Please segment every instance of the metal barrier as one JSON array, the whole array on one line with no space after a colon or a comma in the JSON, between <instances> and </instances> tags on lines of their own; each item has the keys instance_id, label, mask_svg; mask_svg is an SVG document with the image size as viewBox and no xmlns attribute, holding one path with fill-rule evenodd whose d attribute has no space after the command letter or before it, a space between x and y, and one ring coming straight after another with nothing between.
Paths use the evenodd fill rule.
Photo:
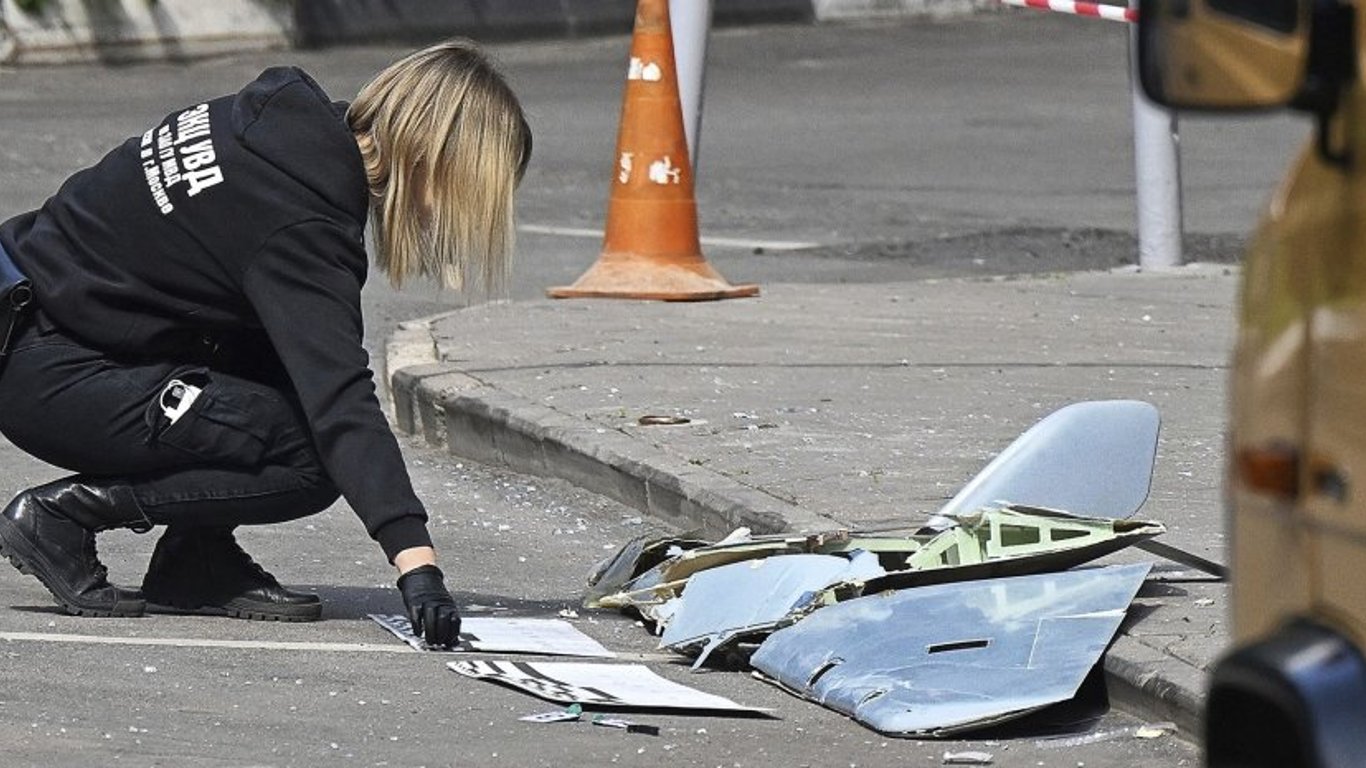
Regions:
<instances>
[{"instance_id":1,"label":"metal barrier","mask_svg":"<svg viewBox=\"0 0 1366 768\"><path fill-rule=\"evenodd\" d=\"M1137 48L1136 26L1130 33L1130 82L1133 110L1136 198L1140 267L1151 269L1169 268L1182 265L1182 214L1178 128L1175 114L1153 104L1143 95L1136 70ZM1003 4L1102 19L1133 23L1138 20L1137 8L1069 0L1000 0Z\"/></svg>"}]
</instances>

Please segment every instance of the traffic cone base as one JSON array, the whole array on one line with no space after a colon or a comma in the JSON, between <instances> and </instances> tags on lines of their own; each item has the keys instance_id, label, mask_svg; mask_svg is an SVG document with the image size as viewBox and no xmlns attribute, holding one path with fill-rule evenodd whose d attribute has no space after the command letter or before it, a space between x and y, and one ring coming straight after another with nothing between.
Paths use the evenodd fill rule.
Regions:
<instances>
[{"instance_id":1,"label":"traffic cone base","mask_svg":"<svg viewBox=\"0 0 1366 768\"><path fill-rule=\"evenodd\" d=\"M547 294L552 298L620 298L667 301L703 301L754 296L759 293L759 286L751 284L732 285L704 261L680 264L638 258L630 255L604 254L592 267L570 286L550 289Z\"/></svg>"}]
</instances>

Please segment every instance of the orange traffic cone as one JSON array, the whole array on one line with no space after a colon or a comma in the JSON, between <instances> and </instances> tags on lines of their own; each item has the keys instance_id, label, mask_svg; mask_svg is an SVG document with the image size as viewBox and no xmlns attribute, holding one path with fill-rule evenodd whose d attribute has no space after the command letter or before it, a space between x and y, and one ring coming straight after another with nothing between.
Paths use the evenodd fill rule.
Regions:
<instances>
[{"instance_id":1,"label":"orange traffic cone","mask_svg":"<svg viewBox=\"0 0 1366 768\"><path fill-rule=\"evenodd\" d=\"M611 190L603 249L598 261L571 286L548 289L552 298L600 297L682 301L697 301L757 295L758 285L732 286L707 263L701 252L694 189L681 111L667 0L639 0L617 144L617 166Z\"/></svg>"}]
</instances>

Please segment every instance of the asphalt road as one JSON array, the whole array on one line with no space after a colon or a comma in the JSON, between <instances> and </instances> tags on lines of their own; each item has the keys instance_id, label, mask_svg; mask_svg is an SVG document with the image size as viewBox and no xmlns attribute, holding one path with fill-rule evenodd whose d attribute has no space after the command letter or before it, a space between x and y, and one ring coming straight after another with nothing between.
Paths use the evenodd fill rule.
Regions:
<instances>
[{"instance_id":1,"label":"asphalt road","mask_svg":"<svg viewBox=\"0 0 1366 768\"><path fill-rule=\"evenodd\" d=\"M1135 261L1132 126L1125 25L1018 10L952 22L753 27L720 30L710 42L697 195L706 256L733 282L850 282L1111 265ZM369 75L402 52L392 48L263 53L182 65L46 68L3 72L0 213L38 206L63 178L167 112L204 97L234 91L268 65L293 62L310 71L336 99L349 98ZM536 136L536 152L520 194L521 246L510 297L527 298L575 279L597 258L611 172L628 38L502 45L491 49L523 100ZM1231 261L1311 124L1302 115L1183 117L1180 126L1187 249L1193 258ZM462 305L463 297L418 285L397 296L376 280L369 329L374 344L394 321Z\"/></svg>"},{"instance_id":2,"label":"asphalt road","mask_svg":"<svg viewBox=\"0 0 1366 768\"><path fill-rule=\"evenodd\" d=\"M735 282L847 282L1110 264L1133 259L1132 170L1124 29L1104 22L1011 14L949 23L754 28L722 31L712 41L698 198L705 236L744 242L707 246L708 258ZM340 506L311 520L242 535L251 550L286 582L317 587L329 603L321 625L280 626L184 617L91 621L56 614L36 581L0 570L0 678L0 728L6 765L601 765L938 765L946 749L982 749L1003 766L1192 765L1195 748L1177 739L1138 740L1121 732L1136 722L1113 712L1094 728L1102 740L1069 748L1034 743L1042 727L1000 740L940 744L888 740L740 674L690 676L680 667L664 674L746 703L774 708L776 718L743 720L649 715L665 732L656 739L582 725L530 726L515 717L550 708L517 693L454 679L434 657L372 650L389 639L363 615L398 608L392 575L349 511ZM172 109L237 88L270 63L299 62L341 99L399 51L376 48L243 56L185 65L0 71L0 212L15 213L37 205L63 178ZM591 563L644 526L633 512L569 487L500 473L408 446L412 471L465 604L546 616L573 605ZM522 191L523 244L511 298L526 298L575 278L596 256L598 241L579 232L602 227L626 50L625 38L494 47L525 103L537 133L537 152ZM1203 254L1229 260L1309 123L1283 117L1182 122L1188 231ZM378 281L367 288L367 339L375 351L397 322L458 307L464 299L420 285L396 294ZM136 583L153 540L115 532L101 539L114 579ZM578 624L616 649L648 653L651 638L627 619L596 615ZM7 494L58 474L0 443ZM17 632L88 635L74 643L18 639ZM279 650L265 643L341 643L343 650ZM210 647L205 640L241 640L241 648Z\"/></svg>"},{"instance_id":3,"label":"asphalt road","mask_svg":"<svg viewBox=\"0 0 1366 768\"><path fill-rule=\"evenodd\" d=\"M574 624L613 650L640 659L669 679L772 712L770 717L745 718L644 713L627 716L662 729L658 738L578 723L533 726L516 718L559 708L520 693L446 672L446 655L411 653L365 615L402 611L389 572L349 511L341 505L306 521L239 533L245 547L286 583L317 590L327 602L322 623L297 625L160 615L134 619L82 619L58 613L36 580L0 570L0 762L7 766L499 766L853 766L940 765L945 751L991 752L997 766L1113 766L1117 768L1195 765L1195 747L1173 736L1142 740L1133 733L1144 721L1104 709L1103 692L1088 687L1087 705L1051 711L1016 728L943 742L889 739L740 672L689 673L685 664L655 651L652 636L625 615L581 610ZM406 445L415 485L434 515L433 531L467 615L555 617L562 609L577 608L584 579L597 561L652 524L633 511L564 484L495 471ZM101 536L101 555L116 582L136 583L155 539L114 531ZM7 490L56 475L5 446L0 459L10 471Z\"/></svg>"}]
</instances>

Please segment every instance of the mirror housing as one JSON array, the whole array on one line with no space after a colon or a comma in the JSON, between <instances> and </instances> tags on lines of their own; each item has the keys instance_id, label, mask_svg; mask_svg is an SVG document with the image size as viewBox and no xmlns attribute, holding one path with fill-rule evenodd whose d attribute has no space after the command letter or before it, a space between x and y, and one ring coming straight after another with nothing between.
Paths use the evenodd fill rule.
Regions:
<instances>
[{"instance_id":1,"label":"mirror housing","mask_svg":"<svg viewBox=\"0 0 1366 768\"><path fill-rule=\"evenodd\" d=\"M1144 90L1152 101L1170 108L1209 110L1249 110L1289 106L1299 97L1309 76L1313 0L1141 0L1138 24L1138 73Z\"/></svg>"}]
</instances>

